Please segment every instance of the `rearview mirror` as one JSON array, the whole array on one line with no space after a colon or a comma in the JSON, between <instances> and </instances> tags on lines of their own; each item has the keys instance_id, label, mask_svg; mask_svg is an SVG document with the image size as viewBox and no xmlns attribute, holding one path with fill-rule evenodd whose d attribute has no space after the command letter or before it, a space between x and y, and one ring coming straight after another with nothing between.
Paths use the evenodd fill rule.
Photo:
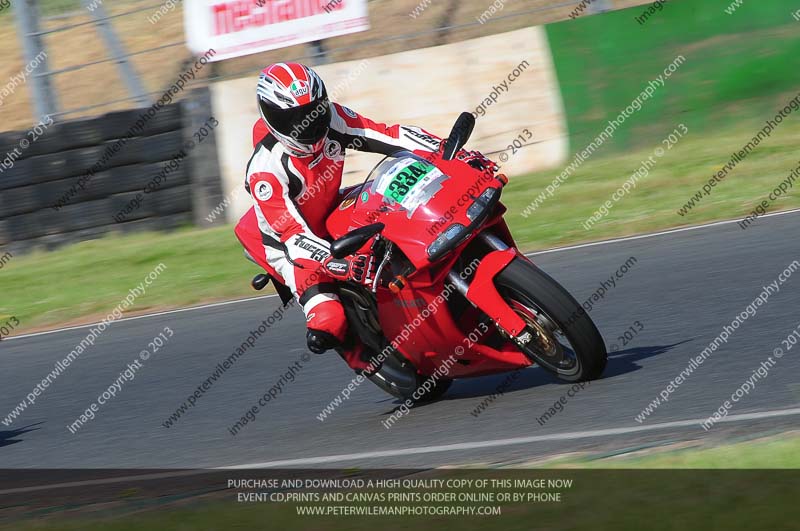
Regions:
<instances>
[{"instance_id":1,"label":"rearview mirror","mask_svg":"<svg viewBox=\"0 0 800 531\"><path fill-rule=\"evenodd\" d=\"M333 242L331 245L331 255L337 259L341 259L353 254L365 244L373 237L381 232L386 226L382 223L374 223L351 231Z\"/></svg>"},{"instance_id":2,"label":"rearview mirror","mask_svg":"<svg viewBox=\"0 0 800 531\"><path fill-rule=\"evenodd\" d=\"M476 122L474 116L468 112L463 112L456 121L451 132L446 141L443 151L443 156L444 160L452 160L458 152L462 149L469 139L473 131Z\"/></svg>"}]
</instances>

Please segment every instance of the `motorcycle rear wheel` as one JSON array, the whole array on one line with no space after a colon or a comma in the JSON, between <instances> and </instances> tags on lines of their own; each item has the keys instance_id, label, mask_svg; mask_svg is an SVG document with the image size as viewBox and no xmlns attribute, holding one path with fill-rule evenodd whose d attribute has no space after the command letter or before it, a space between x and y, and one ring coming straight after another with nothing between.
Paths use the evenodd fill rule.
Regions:
<instances>
[{"instance_id":1,"label":"motorcycle rear wheel","mask_svg":"<svg viewBox=\"0 0 800 531\"><path fill-rule=\"evenodd\" d=\"M592 380L600 377L607 364L607 353L603 339L592 320L579 303L555 280L526 259L517 257L496 277L495 283L502 296L527 323L526 331L531 332L532 338L526 345L517 347L535 363L563 381L570 382Z\"/></svg>"}]
</instances>

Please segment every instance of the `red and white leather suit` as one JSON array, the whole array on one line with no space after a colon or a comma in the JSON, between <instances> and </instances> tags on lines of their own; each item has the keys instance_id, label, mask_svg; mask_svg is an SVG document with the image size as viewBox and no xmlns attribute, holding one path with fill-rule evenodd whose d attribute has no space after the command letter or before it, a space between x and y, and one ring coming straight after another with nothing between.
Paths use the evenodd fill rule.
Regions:
<instances>
[{"instance_id":1,"label":"red and white leather suit","mask_svg":"<svg viewBox=\"0 0 800 531\"><path fill-rule=\"evenodd\" d=\"M255 150L247 166L246 183L254 204L253 209L261 235L266 259L278 279L290 289L304 310L308 329L326 332L343 342L347 329L346 319L333 279L326 274L320 263L330 256L326 220L329 214L339 204L341 183L346 154L350 149L386 154L404 149L424 155L439 148L441 139L415 127L380 124L368 119L337 103L331 103L331 124L324 147L318 155L299 157L291 155L270 132L262 119L256 122L253 132Z\"/></svg>"}]
</instances>

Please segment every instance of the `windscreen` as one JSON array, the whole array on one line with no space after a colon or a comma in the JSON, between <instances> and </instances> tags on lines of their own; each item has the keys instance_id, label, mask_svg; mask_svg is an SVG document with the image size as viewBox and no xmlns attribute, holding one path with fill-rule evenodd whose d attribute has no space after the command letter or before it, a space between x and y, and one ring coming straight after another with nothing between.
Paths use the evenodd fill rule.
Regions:
<instances>
[{"instance_id":1,"label":"windscreen","mask_svg":"<svg viewBox=\"0 0 800 531\"><path fill-rule=\"evenodd\" d=\"M424 205L442 188L442 182L449 177L423 158L408 152L403 152L396 157L384 159L373 171L371 176L374 180L370 192L382 195L391 203L397 204L409 212L409 217L419 206Z\"/></svg>"}]
</instances>

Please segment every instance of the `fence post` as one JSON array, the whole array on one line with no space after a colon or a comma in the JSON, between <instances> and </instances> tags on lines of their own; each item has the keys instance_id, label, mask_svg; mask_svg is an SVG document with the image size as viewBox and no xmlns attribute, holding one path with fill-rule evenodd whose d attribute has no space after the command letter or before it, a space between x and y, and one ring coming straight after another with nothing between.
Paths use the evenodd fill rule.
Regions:
<instances>
[{"instance_id":1,"label":"fence post","mask_svg":"<svg viewBox=\"0 0 800 531\"><path fill-rule=\"evenodd\" d=\"M322 40L316 40L318 41L313 41L309 44L312 51L311 58L311 63L315 66L320 65L324 65L329 63L329 59L325 45Z\"/></svg>"},{"instance_id":2,"label":"fence post","mask_svg":"<svg viewBox=\"0 0 800 531\"><path fill-rule=\"evenodd\" d=\"M34 119L39 119L46 115L55 115L58 111L58 103L52 85L48 68L47 55L39 27L39 15L36 0L16 0L13 5L17 22L18 34L23 48L26 66L38 62L37 68L38 72L34 72L29 81L31 96L37 115Z\"/></svg>"},{"instance_id":3,"label":"fence post","mask_svg":"<svg viewBox=\"0 0 800 531\"><path fill-rule=\"evenodd\" d=\"M117 63L122 81L126 86L128 91L138 104L145 106L149 105L149 99L138 75L128 58L123 44L117 36L114 29L109 21L102 3L95 0L82 0L83 7L88 10L95 21L97 30L107 46L111 57Z\"/></svg>"}]
</instances>

